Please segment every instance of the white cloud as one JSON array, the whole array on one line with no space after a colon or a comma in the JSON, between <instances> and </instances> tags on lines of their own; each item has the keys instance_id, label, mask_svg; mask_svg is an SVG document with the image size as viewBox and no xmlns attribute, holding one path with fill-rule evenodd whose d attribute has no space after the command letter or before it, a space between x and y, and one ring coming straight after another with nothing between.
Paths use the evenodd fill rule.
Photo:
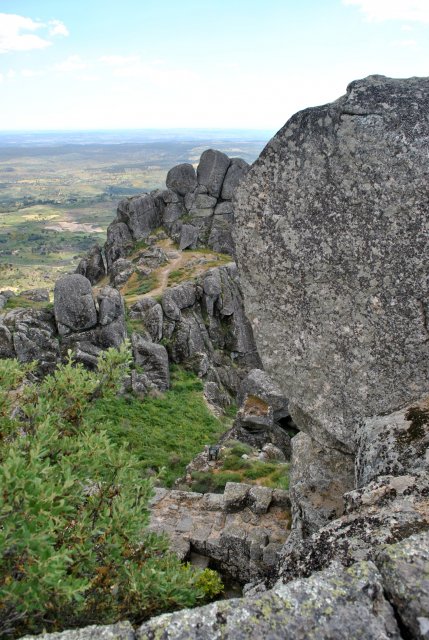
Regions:
<instances>
[{"instance_id":1,"label":"white cloud","mask_svg":"<svg viewBox=\"0 0 429 640\"><path fill-rule=\"evenodd\" d=\"M429 23L429 4L428 0L342 0L344 5L353 5L358 6L368 20L373 21L379 21L396 20Z\"/></svg>"},{"instance_id":2,"label":"white cloud","mask_svg":"<svg viewBox=\"0 0 429 640\"><path fill-rule=\"evenodd\" d=\"M55 65L55 70L59 71L63 71L65 72L86 69L88 65L84 61L79 55L72 55L62 62Z\"/></svg>"},{"instance_id":3,"label":"white cloud","mask_svg":"<svg viewBox=\"0 0 429 640\"><path fill-rule=\"evenodd\" d=\"M27 31L33 32L43 27L43 23L37 22L29 18L13 14L0 13L0 53L6 53L10 51L25 51L35 49L42 49L52 44L45 39L32 33L21 33Z\"/></svg>"},{"instance_id":4,"label":"white cloud","mask_svg":"<svg viewBox=\"0 0 429 640\"><path fill-rule=\"evenodd\" d=\"M99 58L99 61L108 65L113 66L121 66L133 63L139 62L140 58L139 56L129 56L112 55L108 56L103 56Z\"/></svg>"},{"instance_id":5,"label":"white cloud","mask_svg":"<svg viewBox=\"0 0 429 640\"><path fill-rule=\"evenodd\" d=\"M0 13L0 53L5 53L17 51L26 51L38 49L44 49L52 44L50 41L33 32L41 30L47 31L49 36L55 36L60 35L67 36L69 33L65 25L59 20L50 20L48 24L19 15L14 14Z\"/></svg>"},{"instance_id":6,"label":"white cloud","mask_svg":"<svg viewBox=\"0 0 429 640\"><path fill-rule=\"evenodd\" d=\"M406 39L402 40L397 40L392 43L396 46L408 48L415 48L417 45L417 41L412 39Z\"/></svg>"},{"instance_id":7,"label":"white cloud","mask_svg":"<svg viewBox=\"0 0 429 640\"><path fill-rule=\"evenodd\" d=\"M39 77L45 74L45 72L40 70L39 71L30 69L22 69L20 73L21 76L25 78Z\"/></svg>"},{"instance_id":8,"label":"white cloud","mask_svg":"<svg viewBox=\"0 0 429 640\"><path fill-rule=\"evenodd\" d=\"M68 36L69 32L67 28L64 24L64 23L58 20L54 19L48 22L49 28L49 35L54 36L60 35L63 36Z\"/></svg>"}]
</instances>

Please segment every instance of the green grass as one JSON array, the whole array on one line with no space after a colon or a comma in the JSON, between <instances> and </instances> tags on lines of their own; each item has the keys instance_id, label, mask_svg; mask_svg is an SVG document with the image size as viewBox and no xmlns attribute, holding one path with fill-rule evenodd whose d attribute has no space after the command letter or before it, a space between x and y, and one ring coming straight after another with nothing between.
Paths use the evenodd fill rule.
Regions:
<instances>
[{"instance_id":1,"label":"green grass","mask_svg":"<svg viewBox=\"0 0 429 640\"><path fill-rule=\"evenodd\" d=\"M95 425L104 424L109 436L114 442L127 444L132 452L141 460L143 470L153 469L157 472L163 469L162 480L167 487L171 487L175 480L184 473L186 465L203 449L205 444L215 443L228 426L212 415L205 404L202 393L202 383L195 375L180 368L172 368L172 389L157 397L147 397L142 401L133 397L112 397L95 401L89 413L88 419Z\"/></svg>"},{"instance_id":2,"label":"green grass","mask_svg":"<svg viewBox=\"0 0 429 640\"><path fill-rule=\"evenodd\" d=\"M15 309L23 308L42 309L52 309L53 307L52 303L48 302L39 302L33 301L21 296L17 295L8 299L8 300L3 308L3 311L7 311Z\"/></svg>"},{"instance_id":3,"label":"green grass","mask_svg":"<svg viewBox=\"0 0 429 640\"><path fill-rule=\"evenodd\" d=\"M216 493L223 492L226 482L242 482L250 484L257 484L272 488L289 489L290 466L286 463L274 462L265 462L253 457L242 459L243 454L250 456L256 452L249 445L236 441L229 441L221 459L221 466L208 471L197 471L192 473L192 490L200 492L212 492Z\"/></svg>"}]
</instances>

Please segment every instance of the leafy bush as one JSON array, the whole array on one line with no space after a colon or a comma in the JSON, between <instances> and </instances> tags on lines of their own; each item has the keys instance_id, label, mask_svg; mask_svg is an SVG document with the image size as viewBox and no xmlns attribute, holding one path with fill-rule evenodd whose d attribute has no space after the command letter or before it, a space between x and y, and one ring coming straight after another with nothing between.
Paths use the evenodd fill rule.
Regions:
<instances>
[{"instance_id":1,"label":"leafy bush","mask_svg":"<svg viewBox=\"0 0 429 640\"><path fill-rule=\"evenodd\" d=\"M166 540L144 530L148 519L147 503L152 491L150 481L143 476L141 463L128 446L120 446L112 442L105 430L103 421L87 420L91 405L113 397L122 376L127 370L129 355L125 347L118 351L110 350L101 358L97 371L89 372L69 360L39 384L26 387L19 399L24 418L10 421L6 414L13 401L13 390L23 379L15 361L0 365L0 382L2 393L8 400L0 416L0 431L8 429L9 436L2 441L2 463L0 470L0 636L17 637L25 633L35 633L91 624L108 624L126 618L137 624L151 615L201 602L217 589L214 578L204 578L191 567L181 565L177 557L169 552ZM7 383L6 372L11 373Z\"/></svg>"}]
</instances>

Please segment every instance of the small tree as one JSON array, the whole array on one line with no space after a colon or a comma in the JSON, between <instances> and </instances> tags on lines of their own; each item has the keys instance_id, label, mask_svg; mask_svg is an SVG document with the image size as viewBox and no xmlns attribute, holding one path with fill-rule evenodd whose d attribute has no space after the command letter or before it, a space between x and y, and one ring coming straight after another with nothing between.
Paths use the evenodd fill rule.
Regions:
<instances>
[{"instance_id":1,"label":"small tree","mask_svg":"<svg viewBox=\"0 0 429 640\"><path fill-rule=\"evenodd\" d=\"M85 413L94 396L115 393L129 365L129 349L105 351L96 372L90 372L69 360L41 382L26 387L20 400L22 417L10 420L9 414L13 400L13 387L22 381L16 360L4 365L15 375L0 375L1 397L4 401L0 417L0 431L8 430L1 443L0 492L0 636L51 631L88 624L107 624L125 618L137 623L156 613L194 604L205 597L207 582L191 568L180 564L176 556L169 552L166 540L144 530L148 520L147 504L152 492L150 481L143 476L139 461L126 448L113 445L100 424L98 429L85 423Z\"/></svg>"}]
</instances>

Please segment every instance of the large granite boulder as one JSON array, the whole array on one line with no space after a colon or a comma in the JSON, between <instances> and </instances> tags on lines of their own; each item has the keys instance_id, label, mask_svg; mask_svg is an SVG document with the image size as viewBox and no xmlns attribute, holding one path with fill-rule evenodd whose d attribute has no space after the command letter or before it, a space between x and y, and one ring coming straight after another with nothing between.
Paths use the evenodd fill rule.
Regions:
<instances>
[{"instance_id":1,"label":"large granite boulder","mask_svg":"<svg viewBox=\"0 0 429 640\"><path fill-rule=\"evenodd\" d=\"M130 231L127 225L123 222L114 221L107 229L107 239L105 245L105 252L108 271L110 269L112 264L120 258L124 258L131 252L134 242Z\"/></svg>"},{"instance_id":2,"label":"large granite boulder","mask_svg":"<svg viewBox=\"0 0 429 640\"><path fill-rule=\"evenodd\" d=\"M134 360L136 365L142 369L145 376L154 389L161 391L165 391L169 388L170 384L169 364L167 351L163 345L150 342L137 333L132 333L131 340Z\"/></svg>"},{"instance_id":3,"label":"large granite boulder","mask_svg":"<svg viewBox=\"0 0 429 640\"><path fill-rule=\"evenodd\" d=\"M330 569L303 580L297 580L288 585L279 585L267 592L252 598L223 601L192 610L185 610L155 618L142 625L137 633L137 640L152 640L156 638L164 640L252 640L258 640L263 637L273 640L307 640L311 638L338 640L347 638L363 640L386 639L399 640L401 637L392 608L384 596L381 576L374 564L362 562L347 570L334 566Z\"/></svg>"},{"instance_id":4,"label":"large granite boulder","mask_svg":"<svg viewBox=\"0 0 429 640\"><path fill-rule=\"evenodd\" d=\"M56 283L54 290L54 312L59 334L64 335L89 329L93 327L97 324L97 313L92 293L91 284L88 279L79 274L72 274L61 277Z\"/></svg>"},{"instance_id":5,"label":"large granite boulder","mask_svg":"<svg viewBox=\"0 0 429 640\"><path fill-rule=\"evenodd\" d=\"M123 200L118 204L117 217L118 221L126 224L134 240L137 241L147 238L152 231L161 225L163 209L161 197L157 197L153 194L143 194L143 195Z\"/></svg>"},{"instance_id":6,"label":"large granite boulder","mask_svg":"<svg viewBox=\"0 0 429 640\"><path fill-rule=\"evenodd\" d=\"M217 199L221 192L224 179L231 161L227 155L217 150L207 149L201 156L197 171L198 183L201 185L206 187L209 194Z\"/></svg>"},{"instance_id":7,"label":"large granite boulder","mask_svg":"<svg viewBox=\"0 0 429 640\"><path fill-rule=\"evenodd\" d=\"M299 427L323 444L351 452L356 449L354 434L361 417L388 413L422 396L429 388L429 350L427 257L429 250L427 229L429 188L427 158L429 91L429 78L397 80L377 75L350 83L346 95L331 104L305 110L293 116L273 138L237 188L235 212L235 242L247 312L265 368L279 384L290 401L290 411Z\"/></svg>"},{"instance_id":8,"label":"large granite boulder","mask_svg":"<svg viewBox=\"0 0 429 640\"><path fill-rule=\"evenodd\" d=\"M240 158L232 158L223 183L221 194L222 200L231 200L240 181L246 174L249 169L249 164L244 160Z\"/></svg>"},{"instance_id":9,"label":"large granite boulder","mask_svg":"<svg viewBox=\"0 0 429 640\"><path fill-rule=\"evenodd\" d=\"M194 167L188 163L182 163L170 169L167 175L166 182L166 187L183 196L195 189L197 185L197 179Z\"/></svg>"}]
</instances>

